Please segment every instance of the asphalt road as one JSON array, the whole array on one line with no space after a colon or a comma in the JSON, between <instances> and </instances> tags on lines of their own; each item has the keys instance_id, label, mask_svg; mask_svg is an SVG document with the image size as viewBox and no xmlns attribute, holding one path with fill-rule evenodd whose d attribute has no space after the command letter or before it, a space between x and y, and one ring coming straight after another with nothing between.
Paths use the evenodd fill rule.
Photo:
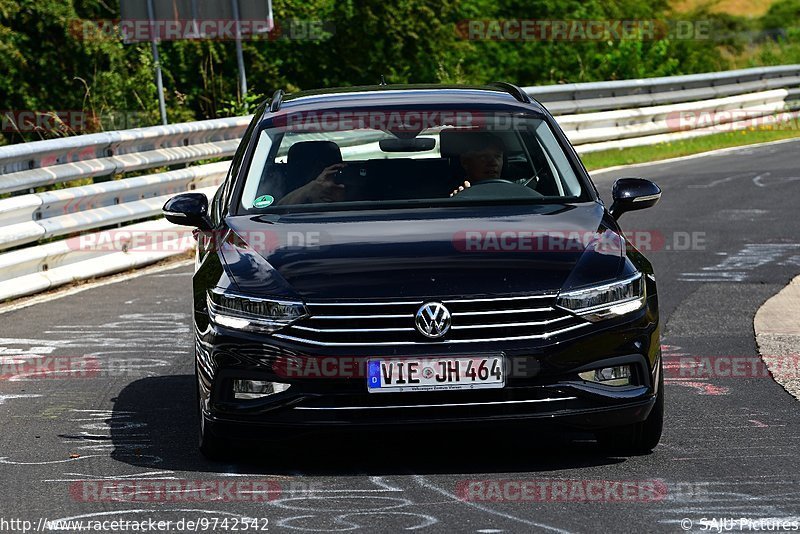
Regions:
<instances>
[{"instance_id":1,"label":"asphalt road","mask_svg":"<svg viewBox=\"0 0 800 534\"><path fill-rule=\"evenodd\" d=\"M366 531L485 532L559 531L682 532L692 520L691 532L706 531L702 518L800 519L800 404L767 376L688 378L676 372L677 361L690 355L748 359L757 355L752 324L757 307L800 272L798 141L594 176L607 201L613 179L633 174L654 179L664 190L662 202L653 209L623 216L624 229L652 236L657 249L647 253L655 265L661 300L667 375L666 430L660 446L650 455L625 458L604 456L581 435L558 438L536 430L487 433L422 432L326 435L270 448L261 446L237 463L212 464L197 452L189 308L190 268L182 267L84 291L75 295L0 315L0 350L5 370L0 383L0 531L22 532L6 521L70 518L172 521L201 519L196 530L225 532L224 517L231 532L237 517L259 518L258 530L281 531ZM542 499L477 501L459 499L463 481L511 479L556 486L567 481L569 494ZM22 372L47 358L62 371L30 376L9 371L9 362L20 362ZM223 501L192 492L194 483L216 484ZM582 500L579 490L600 483L604 490ZM176 485L168 498L158 488L165 479ZM124 494L125 482L139 485L137 492ZM114 495L135 495L136 500L114 501ZM617 482L633 491L621 494ZM236 481L237 494L226 493Z\"/></svg>"}]
</instances>

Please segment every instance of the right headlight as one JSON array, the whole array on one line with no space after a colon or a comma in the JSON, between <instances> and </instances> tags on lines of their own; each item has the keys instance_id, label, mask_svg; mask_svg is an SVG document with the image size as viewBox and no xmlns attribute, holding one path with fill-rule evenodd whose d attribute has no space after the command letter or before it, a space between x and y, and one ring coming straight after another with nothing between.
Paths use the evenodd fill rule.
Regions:
<instances>
[{"instance_id":1,"label":"right headlight","mask_svg":"<svg viewBox=\"0 0 800 534\"><path fill-rule=\"evenodd\" d=\"M303 303L260 298L227 292L218 289L214 289L207 292L207 300L209 315L212 322L225 327L239 330L263 333L272 333L306 316L306 310Z\"/></svg>"},{"instance_id":2,"label":"right headlight","mask_svg":"<svg viewBox=\"0 0 800 534\"><path fill-rule=\"evenodd\" d=\"M595 322L627 314L638 310L644 307L646 299L645 282L641 272L634 275L617 281L600 285L566 291L562 291L557 298L557 306L574 313L590 321Z\"/></svg>"}]
</instances>

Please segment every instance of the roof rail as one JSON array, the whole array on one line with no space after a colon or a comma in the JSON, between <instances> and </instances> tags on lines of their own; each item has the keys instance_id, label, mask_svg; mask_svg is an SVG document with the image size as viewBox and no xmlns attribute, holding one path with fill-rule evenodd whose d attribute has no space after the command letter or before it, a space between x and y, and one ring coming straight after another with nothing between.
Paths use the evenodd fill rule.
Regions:
<instances>
[{"instance_id":1,"label":"roof rail","mask_svg":"<svg viewBox=\"0 0 800 534\"><path fill-rule=\"evenodd\" d=\"M505 82L493 82L488 84L489 86L496 87L505 91L515 97L519 101L525 103L530 103L532 102L528 94L524 92L521 88L513 84Z\"/></svg>"},{"instance_id":2,"label":"roof rail","mask_svg":"<svg viewBox=\"0 0 800 534\"><path fill-rule=\"evenodd\" d=\"M269 108L270 112L277 112L280 108L282 103L283 97L285 93L282 89L279 89L274 92Z\"/></svg>"}]
</instances>

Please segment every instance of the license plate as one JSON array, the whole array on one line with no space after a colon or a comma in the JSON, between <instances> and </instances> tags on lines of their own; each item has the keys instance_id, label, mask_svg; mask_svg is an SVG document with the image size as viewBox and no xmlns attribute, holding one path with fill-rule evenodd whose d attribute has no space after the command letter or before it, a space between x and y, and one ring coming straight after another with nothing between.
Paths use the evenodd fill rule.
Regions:
<instances>
[{"instance_id":1,"label":"license plate","mask_svg":"<svg viewBox=\"0 0 800 534\"><path fill-rule=\"evenodd\" d=\"M367 383L369 392L391 392L478 389L503 388L505 384L504 358L501 354L490 356L377 359L370 359L368 363Z\"/></svg>"}]
</instances>

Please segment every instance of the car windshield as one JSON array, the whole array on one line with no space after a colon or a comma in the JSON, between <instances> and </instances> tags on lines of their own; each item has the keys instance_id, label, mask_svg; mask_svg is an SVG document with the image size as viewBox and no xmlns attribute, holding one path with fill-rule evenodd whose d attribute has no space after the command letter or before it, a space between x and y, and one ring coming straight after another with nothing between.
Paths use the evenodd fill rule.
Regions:
<instances>
[{"instance_id":1,"label":"car windshield","mask_svg":"<svg viewBox=\"0 0 800 534\"><path fill-rule=\"evenodd\" d=\"M585 196L585 188L546 121L536 115L437 111L410 112L338 111L279 115L266 122L259 133L241 191L239 211L245 213L284 212L288 209L359 209L424 206L481 202L515 202L576 201Z\"/></svg>"}]
</instances>

